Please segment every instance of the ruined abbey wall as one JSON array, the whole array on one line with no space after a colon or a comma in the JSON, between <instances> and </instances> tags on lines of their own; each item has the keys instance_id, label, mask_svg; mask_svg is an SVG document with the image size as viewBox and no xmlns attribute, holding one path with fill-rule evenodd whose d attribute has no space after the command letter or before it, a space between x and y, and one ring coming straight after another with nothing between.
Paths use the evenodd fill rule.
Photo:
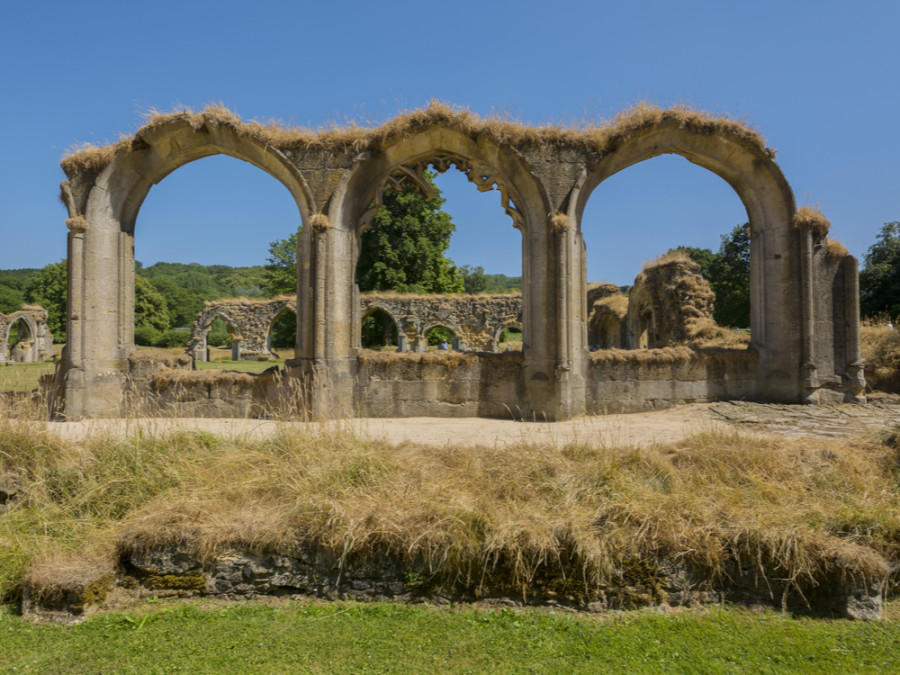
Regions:
<instances>
[{"instance_id":1,"label":"ruined abbey wall","mask_svg":"<svg viewBox=\"0 0 900 675\"><path fill-rule=\"evenodd\" d=\"M53 354L53 337L49 330L47 322L48 314L44 308L39 306L27 306L8 315L0 314L0 363L7 362L15 362L28 363L37 362L52 358ZM10 346L10 333L14 325L18 330L18 340L15 345Z\"/></svg>"},{"instance_id":2,"label":"ruined abbey wall","mask_svg":"<svg viewBox=\"0 0 900 675\"><path fill-rule=\"evenodd\" d=\"M826 238L830 224L820 213L797 207L791 188L760 135L737 122L683 109L637 108L605 127L582 129L532 128L510 121L485 119L437 104L371 129L332 130L317 134L246 123L220 110L154 116L133 136L108 147L82 150L64 159L62 197L68 209L68 348L59 382L67 416L76 417L118 415L129 379L127 360L134 351L134 227L140 206L153 185L184 164L209 155L226 154L251 163L280 181L294 198L303 227L298 249L296 358L288 361L285 379L301 383L306 411L313 416L349 416L381 404L392 379L398 396L425 397L415 410L439 410L455 384L423 363L418 367L383 364L376 374L360 343L361 299L354 277L362 233L380 208L385 185L430 194L424 171L459 169L480 190L499 190L502 208L520 234L523 269L521 324L524 340L522 359L508 379L489 370L471 371L462 405L481 414L475 399L495 393L478 393L476 382L501 386L503 405L527 415L556 420L597 410L597 388L614 374L636 378L621 405L642 406L660 391L640 383L669 380L698 382L689 393L673 390L668 401L703 396L742 396L771 401L815 403L838 400L863 400L864 381L860 359L856 261ZM645 364L617 374L592 358L590 330L614 344L614 319L622 322L624 346L646 346L678 339L660 312L669 300L650 291L621 318L621 301L607 301L603 310L588 301L581 217L597 186L625 168L662 154L678 154L719 176L733 188L746 209L750 226L751 358L717 370L697 356L698 363L666 375L662 356L644 380ZM479 338L459 320L458 341L471 350Z\"/></svg>"}]
</instances>

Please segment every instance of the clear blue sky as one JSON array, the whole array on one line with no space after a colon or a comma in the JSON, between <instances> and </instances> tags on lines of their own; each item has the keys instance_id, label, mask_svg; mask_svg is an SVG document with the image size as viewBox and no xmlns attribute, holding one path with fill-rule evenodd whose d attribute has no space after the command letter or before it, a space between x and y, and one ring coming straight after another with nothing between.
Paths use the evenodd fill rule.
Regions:
<instances>
[{"instance_id":1,"label":"clear blue sky","mask_svg":"<svg viewBox=\"0 0 900 675\"><path fill-rule=\"evenodd\" d=\"M246 118L274 119L312 127L348 120L377 123L436 98L485 114L498 111L530 123L600 120L635 102L682 103L743 119L762 132L794 190L798 204L817 204L832 221L832 234L861 258L886 221L900 220L900 8L897 1L859 2L593 2L305 2L85 2L1 2L0 7L0 268L39 267L65 257L65 211L57 199L61 156L73 143L113 141L140 126L142 112L221 101ZM287 236L299 218L287 191L270 176L232 158L208 158L179 169L151 190L138 219L135 256L147 266L159 260L243 265L264 264L269 242ZM597 188L584 216L589 279L629 283L646 260L678 244L717 248L720 235L747 218L737 195L719 178L677 157L662 157L626 170ZM453 171L439 180L458 230L449 253L458 264L482 265L487 272L521 273L520 236L500 210L497 192L481 194Z\"/></svg>"}]
</instances>

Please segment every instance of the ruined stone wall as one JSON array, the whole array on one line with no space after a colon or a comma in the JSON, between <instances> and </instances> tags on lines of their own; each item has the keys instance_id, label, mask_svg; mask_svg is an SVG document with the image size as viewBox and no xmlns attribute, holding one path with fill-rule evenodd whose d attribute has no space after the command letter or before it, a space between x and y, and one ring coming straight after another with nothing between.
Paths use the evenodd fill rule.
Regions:
<instances>
[{"instance_id":1,"label":"ruined stone wall","mask_svg":"<svg viewBox=\"0 0 900 675\"><path fill-rule=\"evenodd\" d=\"M587 414L639 412L688 403L724 400L756 400L760 395L758 377L759 355L751 349L729 350L721 349L695 350L685 347L671 347L663 349L629 350L601 350L591 355L587 396Z\"/></svg>"},{"instance_id":2,"label":"ruined stone wall","mask_svg":"<svg viewBox=\"0 0 900 675\"><path fill-rule=\"evenodd\" d=\"M626 327L625 344L627 348L657 348L686 342L690 337L688 328L692 320L704 319L712 320L715 297L707 281L701 276L699 264L685 257L664 257L658 262L648 266L636 277L635 282L629 293L629 302L625 323Z\"/></svg>"},{"instance_id":3,"label":"ruined stone wall","mask_svg":"<svg viewBox=\"0 0 900 675\"><path fill-rule=\"evenodd\" d=\"M522 418L528 416L521 406L525 388L522 352L507 352L496 354L481 352L436 352L423 353L366 352L359 360L357 375L360 405L359 415L367 417L405 417L409 416Z\"/></svg>"},{"instance_id":4,"label":"ruined stone wall","mask_svg":"<svg viewBox=\"0 0 900 675\"><path fill-rule=\"evenodd\" d=\"M427 332L436 326L446 327L454 333L454 350L496 351L500 334L505 327L522 327L522 295L428 295L385 293L361 294L360 303L361 317L377 309L385 311L396 323L401 340L400 351L427 351ZM271 356L270 332L274 320L285 311L296 312L296 299L284 296L271 299L231 299L207 302L193 324L188 352L200 361L207 361L207 335L214 320L219 317L225 322L233 338L232 354L235 360L253 360Z\"/></svg>"},{"instance_id":5,"label":"ruined stone wall","mask_svg":"<svg viewBox=\"0 0 900 675\"><path fill-rule=\"evenodd\" d=\"M232 352L233 360L255 360L271 356L270 332L274 321L285 311L296 312L296 298L288 296L280 296L275 298L256 299L238 298L207 302L192 326L191 339L188 350L198 361L207 361L207 338L212 323L218 318L222 319L232 337Z\"/></svg>"},{"instance_id":6,"label":"ruined stone wall","mask_svg":"<svg viewBox=\"0 0 900 675\"><path fill-rule=\"evenodd\" d=\"M362 294L361 301L363 317L375 309L382 309L397 323L398 331L405 339L401 339L401 350L427 351L427 334L434 326L442 326L451 330L455 339L455 348L462 351L497 351L500 333L507 327L522 328L522 295L425 295L382 293Z\"/></svg>"},{"instance_id":7,"label":"ruined stone wall","mask_svg":"<svg viewBox=\"0 0 900 675\"><path fill-rule=\"evenodd\" d=\"M133 135L105 148L87 148L64 158L61 196L68 210L68 349L61 378L67 415L75 418L118 414L127 377L123 365L134 350L134 235L138 212L152 185L196 158L224 154L249 162L279 180L294 198L303 227L298 243L297 314L308 319L298 323L296 358L289 375L310 382L309 400L313 414L352 415L363 405L356 375L361 301L354 277L362 234L382 204L384 186L429 193L424 171L457 168L481 191L498 190L502 208L520 234L523 284L521 326L525 340L523 407L558 420L586 412L592 369L587 337L590 308L585 296L585 247L580 225L587 205L599 185L626 168L663 154L677 154L716 174L732 186L746 209L751 232L750 279L752 348L758 355L757 389L761 397L774 402L861 400L862 368L858 354L858 300L854 297L855 263L849 256L834 267L818 252L829 225L825 217L797 206L790 186L761 136L741 123L695 111L640 106L617 117L608 126L592 128L529 127L507 120L485 118L435 103L371 129L358 128L310 133L245 122L221 109L153 116ZM680 305L677 279L669 278L656 287L636 287L626 322L625 346L649 347L680 341L683 323L669 321L666 308ZM451 312L439 322L458 321L458 342L470 349L486 349L489 343L466 317L453 317ZM264 353L267 346L257 332L239 337L235 351ZM206 351L200 336L193 352Z\"/></svg>"},{"instance_id":8,"label":"ruined stone wall","mask_svg":"<svg viewBox=\"0 0 900 675\"><path fill-rule=\"evenodd\" d=\"M0 314L0 363L9 361L27 363L42 361L53 357L53 337L47 324L48 312L41 306L26 306L8 315ZM18 342L11 348L9 344L9 335L13 326L18 326L19 336Z\"/></svg>"}]
</instances>

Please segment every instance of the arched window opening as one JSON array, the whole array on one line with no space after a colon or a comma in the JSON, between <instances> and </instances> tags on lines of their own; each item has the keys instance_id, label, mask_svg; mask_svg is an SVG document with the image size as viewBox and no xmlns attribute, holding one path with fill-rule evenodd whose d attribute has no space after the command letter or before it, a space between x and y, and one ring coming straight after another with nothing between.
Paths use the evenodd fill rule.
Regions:
<instances>
[{"instance_id":1,"label":"arched window opening","mask_svg":"<svg viewBox=\"0 0 900 675\"><path fill-rule=\"evenodd\" d=\"M447 327L442 325L435 325L428 329L425 333L428 351L450 351L448 350L458 351L462 349L458 337L454 331Z\"/></svg>"},{"instance_id":2,"label":"arched window opening","mask_svg":"<svg viewBox=\"0 0 900 675\"><path fill-rule=\"evenodd\" d=\"M503 352L508 351L521 351L523 348L523 335L521 327L517 325L508 325L501 328L498 332L496 339L496 347L495 351Z\"/></svg>"},{"instance_id":3,"label":"arched window opening","mask_svg":"<svg viewBox=\"0 0 900 675\"><path fill-rule=\"evenodd\" d=\"M652 311L648 308L641 311L638 316L638 323L636 333L636 347L640 349L647 349L651 347L652 339L653 315Z\"/></svg>"},{"instance_id":4,"label":"arched window opening","mask_svg":"<svg viewBox=\"0 0 900 675\"><path fill-rule=\"evenodd\" d=\"M622 324L620 319L613 314L608 312L597 312L593 316L588 328L589 334L588 340L591 350L602 349L619 348L622 346L621 335Z\"/></svg>"},{"instance_id":5,"label":"arched window opening","mask_svg":"<svg viewBox=\"0 0 900 675\"><path fill-rule=\"evenodd\" d=\"M9 327L7 338L8 351L10 360L21 363L29 363L37 360L36 346L33 334L27 321L23 317L19 317L12 321Z\"/></svg>"},{"instance_id":6,"label":"arched window opening","mask_svg":"<svg viewBox=\"0 0 900 675\"><path fill-rule=\"evenodd\" d=\"M604 280L621 287L630 287L643 270L682 258L687 262L671 274L682 275L674 282L663 274L652 275L649 283L678 283L680 290L672 307L657 290L650 290L654 297L659 296L666 309L665 326L678 325L699 309L732 328L749 329L750 313L749 229L744 225L749 219L746 208L733 188L717 175L676 155L663 155L634 165L608 178L597 187L589 199L582 216L581 229L585 245L588 282ZM630 347L654 347L654 317L645 310L633 309L636 322L630 326ZM593 350L611 342L615 332L610 319L602 319L589 307L588 344ZM711 290L716 294L716 301L694 299L692 294L709 295ZM686 331L670 330L659 339L668 340L669 333L683 335ZM702 276L705 281L690 282L687 278L692 275ZM723 340L730 340L728 331L722 331Z\"/></svg>"},{"instance_id":7,"label":"arched window opening","mask_svg":"<svg viewBox=\"0 0 900 675\"><path fill-rule=\"evenodd\" d=\"M224 155L216 155L187 163L173 172L150 190L137 216L135 227L135 343L147 347L164 348L188 347L191 337L190 329L205 302L230 298L254 298L281 293L281 288L269 288L273 276L266 268L273 244L288 238L297 230L300 220L297 203L284 185L266 172L246 162ZM207 344L194 347L195 356L201 362L207 347L212 361L236 361L253 358L263 345L250 345L245 355L237 328L218 318L208 330ZM292 269L280 276L296 277L295 258L281 262Z\"/></svg>"},{"instance_id":8,"label":"arched window opening","mask_svg":"<svg viewBox=\"0 0 900 675\"><path fill-rule=\"evenodd\" d=\"M396 351L400 345L398 327L392 316L380 308L375 308L363 317L362 326L361 344L364 349L370 349L382 351Z\"/></svg>"},{"instance_id":9,"label":"arched window opening","mask_svg":"<svg viewBox=\"0 0 900 675\"><path fill-rule=\"evenodd\" d=\"M207 353L209 362L236 361L240 361L240 338L237 329L218 316L211 323L206 332Z\"/></svg>"},{"instance_id":10,"label":"arched window opening","mask_svg":"<svg viewBox=\"0 0 900 675\"><path fill-rule=\"evenodd\" d=\"M297 314L289 309L285 309L275 317L270 327L267 338L267 344L270 354L275 358L289 358L293 357L297 336Z\"/></svg>"},{"instance_id":11,"label":"arched window opening","mask_svg":"<svg viewBox=\"0 0 900 675\"><path fill-rule=\"evenodd\" d=\"M356 282L361 292L382 291L435 295L522 292L522 237L510 225L521 226L521 219L510 196L496 190L497 183L467 160L438 154L434 159L395 169L374 201L361 227ZM494 336L489 333L477 337L471 346L445 336L447 343L457 349L488 348ZM435 348L442 341L425 339L426 345L419 344L421 337L415 339L414 349ZM363 332L363 344L373 344L371 320ZM497 192L490 198L480 193ZM401 334L401 350L405 351Z\"/></svg>"}]
</instances>

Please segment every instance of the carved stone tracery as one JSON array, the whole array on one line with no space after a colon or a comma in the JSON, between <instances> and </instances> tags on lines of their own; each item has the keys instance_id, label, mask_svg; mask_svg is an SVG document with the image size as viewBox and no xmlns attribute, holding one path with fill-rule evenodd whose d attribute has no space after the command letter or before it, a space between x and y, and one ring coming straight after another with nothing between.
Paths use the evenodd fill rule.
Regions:
<instances>
[{"instance_id":1,"label":"carved stone tracery","mask_svg":"<svg viewBox=\"0 0 900 675\"><path fill-rule=\"evenodd\" d=\"M372 207L365 212L360 220L360 232L364 231L371 226L371 221L383 204L383 191L388 184L395 190L402 192L411 190L428 200L436 196L423 175L430 166L441 175L454 166L472 182L480 192L486 192L496 189L501 193L501 205L507 215L511 218L516 229L524 232L524 219L510 195L510 186L500 178L497 170L479 161L448 153L438 153L409 165L397 165L376 190Z\"/></svg>"}]
</instances>

